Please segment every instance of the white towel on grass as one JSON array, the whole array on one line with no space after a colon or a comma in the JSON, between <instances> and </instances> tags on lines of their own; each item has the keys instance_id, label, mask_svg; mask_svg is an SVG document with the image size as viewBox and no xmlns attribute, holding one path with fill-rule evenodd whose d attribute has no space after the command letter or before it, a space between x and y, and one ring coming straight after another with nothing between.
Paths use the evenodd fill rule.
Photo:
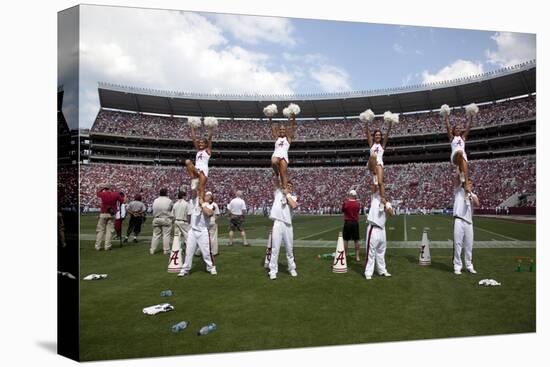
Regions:
<instances>
[{"instance_id":1,"label":"white towel on grass","mask_svg":"<svg viewBox=\"0 0 550 367\"><path fill-rule=\"evenodd\" d=\"M143 309L143 313L149 315L155 315L162 312L166 312L174 310L174 307L168 303L163 303L165 304L159 304L152 306L144 308Z\"/></svg>"},{"instance_id":2,"label":"white towel on grass","mask_svg":"<svg viewBox=\"0 0 550 367\"><path fill-rule=\"evenodd\" d=\"M87 280L97 280L107 278L108 275L106 274L89 274L82 279Z\"/></svg>"},{"instance_id":3,"label":"white towel on grass","mask_svg":"<svg viewBox=\"0 0 550 367\"><path fill-rule=\"evenodd\" d=\"M493 279L482 279L484 280L480 280L478 284L484 286L499 286L502 284Z\"/></svg>"}]
</instances>

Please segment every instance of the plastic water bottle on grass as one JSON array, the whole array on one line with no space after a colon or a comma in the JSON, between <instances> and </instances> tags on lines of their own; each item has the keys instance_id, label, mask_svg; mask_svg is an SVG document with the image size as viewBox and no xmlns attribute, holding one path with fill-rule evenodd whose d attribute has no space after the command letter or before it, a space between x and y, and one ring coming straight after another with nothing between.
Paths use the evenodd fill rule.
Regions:
<instances>
[{"instance_id":1,"label":"plastic water bottle on grass","mask_svg":"<svg viewBox=\"0 0 550 367\"><path fill-rule=\"evenodd\" d=\"M326 254L321 254L317 255L317 259L330 259L334 258L335 254L333 253L324 253Z\"/></svg>"},{"instance_id":2,"label":"plastic water bottle on grass","mask_svg":"<svg viewBox=\"0 0 550 367\"><path fill-rule=\"evenodd\" d=\"M160 296L163 297L169 297L173 295L173 294L172 290L164 290L160 292Z\"/></svg>"},{"instance_id":3,"label":"plastic water bottle on grass","mask_svg":"<svg viewBox=\"0 0 550 367\"><path fill-rule=\"evenodd\" d=\"M172 332L177 333L186 329L189 324L189 322L187 321L182 321L172 326L172 329L171 327Z\"/></svg>"},{"instance_id":4,"label":"plastic water bottle on grass","mask_svg":"<svg viewBox=\"0 0 550 367\"><path fill-rule=\"evenodd\" d=\"M517 260L516 272L522 272L522 260L520 259Z\"/></svg>"},{"instance_id":5,"label":"plastic water bottle on grass","mask_svg":"<svg viewBox=\"0 0 550 367\"><path fill-rule=\"evenodd\" d=\"M217 329L217 325L215 323L211 323L207 325L202 327L197 333L198 336L201 336L206 335L216 330Z\"/></svg>"}]
</instances>

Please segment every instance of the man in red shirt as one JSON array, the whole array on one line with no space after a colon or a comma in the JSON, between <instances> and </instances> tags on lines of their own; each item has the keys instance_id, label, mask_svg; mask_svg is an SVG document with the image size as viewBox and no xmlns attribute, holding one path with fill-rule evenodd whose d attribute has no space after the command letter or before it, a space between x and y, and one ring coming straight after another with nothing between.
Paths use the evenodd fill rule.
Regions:
<instances>
[{"instance_id":1,"label":"man in red shirt","mask_svg":"<svg viewBox=\"0 0 550 367\"><path fill-rule=\"evenodd\" d=\"M348 241L352 239L355 243L355 253L356 261L360 261L359 250L360 252L359 238L360 240L359 231L359 222L358 222L361 205L357 199L357 193L354 189L350 190L348 198L343 202L342 207L342 211L344 214L344 222L343 235L345 251L347 256L348 250Z\"/></svg>"},{"instance_id":2,"label":"man in red shirt","mask_svg":"<svg viewBox=\"0 0 550 367\"><path fill-rule=\"evenodd\" d=\"M111 184L99 184L97 195L101 200L101 206L99 218L96 230L96 239L95 248L97 251L101 250L101 244L105 239L104 249L106 251L110 250L112 245L111 243L112 235L114 231L114 216L116 212L118 203L124 203L124 197L120 195L120 193L111 191Z\"/></svg>"}]
</instances>

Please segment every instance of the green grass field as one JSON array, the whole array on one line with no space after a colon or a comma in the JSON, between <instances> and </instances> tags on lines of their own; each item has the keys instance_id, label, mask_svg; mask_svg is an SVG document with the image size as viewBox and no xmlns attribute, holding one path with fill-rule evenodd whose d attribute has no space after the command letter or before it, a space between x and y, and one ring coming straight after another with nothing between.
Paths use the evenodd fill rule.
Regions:
<instances>
[{"instance_id":1,"label":"green grass field","mask_svg":"<svg viewBox=\"0 0 550 367\"><path fill-rule=\"evenodd\" d=\"M161 254L149 255L150 219L146 224L141 242L108 252L98 252L93 248L96 216L83 216L81 220L81 278L90 273L108 273L108 279L99 281L81 281L80 315L81 360L109 359L301 347L461 336L535 332L535 272L515 272L518 257L535 259L535 224L487 218L475 218L474 262L478 275L464 274L457 276L452 273L450 240L452 231L451 218L442 216L401 216L390 218L386 226L388 239L387 264L393 278L374 277L370 282L362 277L364 262L348 261L349 272L345 274L331 273L331 260L318 260L316 254L333 252L342 223L341 217L297 216L294 222L296 245L295 253L299 276L293 279L287 274L284 255L280 257L280 275L276 281L269 280L262 266L266 240L272 222L263 217L248 217L245 226L253 247L226 247L227 220L220 218L220 253L216 258L218 276L214 277L206 273L201 259L196 256L191 276L182 279L166 272L168 258ZM418 244L425 227L433 244L431 267L418 266ZM154 316L142 315L142 307L168 301L175 307L174 311ZM218 330L204 337L196 337L196 330L210 322L216 322ZM177 334L170 332L170 326L181 320L190 320L189 329ZM493 278L502 283L502 287L486 288L476 284L482 278ZM171 288L176 295L166 298L160 297L159 292ZM363 222L361 229L362 236L366 229Z\"/></svg>"}]
</instances>

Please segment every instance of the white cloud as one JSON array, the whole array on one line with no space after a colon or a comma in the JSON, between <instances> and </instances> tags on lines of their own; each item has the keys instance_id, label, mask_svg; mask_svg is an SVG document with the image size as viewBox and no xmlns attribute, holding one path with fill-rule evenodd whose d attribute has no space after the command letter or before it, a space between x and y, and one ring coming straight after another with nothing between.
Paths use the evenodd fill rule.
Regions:
<instances>
[{"instance_id":1,"label":"white cloud","mask_svg":"<svg viewBox=\"0 0 550 367\"><path fill-rule=\"evenodd\" d=\"M424 83L430 83L449 80L464 77L480 74L484 72L483 63L476 63L471 61L459 59L455 61L449 65L444 67L438 71L432 74L425 69L422 73L422 78Z\"/></svg>"},{"instance_id":2,"label":"white cloud","mask_svg":"<svg viewBox=\"0 0 550 367\"><path fill-rule=\"evenodd\" d=\"M349 74L344 70L340 68L330 65L320 65L320 66L310 69L310 77L317 81L323 91L330 92L337 92L350 91L351 87L349 78Z\"/></svg>"},{"instance_id":3,"label":"white cloud","mask_svg":"<svg viewBox=\"0 0 550 367\"><path fill-rule=\"evenodd\" d=\"M299 82L308 82L307 77L313 80L316 85L315 87L325 92L339 92L352 90L349 74L346 70L330 63L330 60L325 56L318 53L300 54L285 52L282 55L284 60L290 62L293 70L293 74Z\"/></svg>"},{"instance_id":4,"label":"white cloud","mask_svg":"<svg viewBox=\"0 0 550 367\"><path fill-rule=\"evenodd\" d=\"M413 75L414 74L410 73L403 78L402 79L401 86L406 86L410 84L413 79Z\"/></svg>"},{"instance_id":5,"label":"white cloud","mask_svg":"<svg viewBox=\"0 0 550 367\"><path fill-rule=\"evenodd\" d=\"M268 17L220 14L215 16L215 23L223 29L228 31L236 38L245 43L252 44L256 44L262 42L274 43L291 47L297 43L292 34L294 29L289 19L276 17Z\"/></svg>"},{"instance_id":6,"label":"white cloud","mask_svg":"<svg viewBox=\"0 0 550 367\"><path fill-rule=\"evenodd\" d=\"M90 6L82 6L81 10L80 105L80 117L84 127L91 125L98 109L97 82L102 81L118 84L159 89L196 92L252 93L293 94L294 75L278 65L273 66L270 55L252 51L230 44L223 34L223 29L202 15L188 12Z\"/></svg>"},{"instance_id":7,"label":"white cloud","mask_svg":"<svg viewBox=\"0 0 550 367\"><path fill-rule=\"evenodd\" d=\"M405 51L402 45L398 44L399 43L394 43L392 47L393 51L399 54L404 54L405 52Z\"/></svg>"},{"instance_id":8,"label":"white cloud","mask_svg":"<svg viewBox=\"0 0 550 367\"><path fill-rule=\"evenodd\" d=\"M515 65L525 61L531 60L536 58L536 36L533 34L515 33L507 32L497 32L491 37L496 43L497 51L486 50L487 62L501 67L505 67Z\"/></svg>"},{"instance_id":9,"label":"white cloud","mask_svg":"<svg viewBox=\"0 0 550 367\"><path fill-rule=\"evenodd\" d=\"M287 52L283 52L282 55L285 61L296 63L315 64L315 63L319 64L327 62L327 58L321 54L317 53L303 54L296 54Z\"/></svg>"}]
</instances>

